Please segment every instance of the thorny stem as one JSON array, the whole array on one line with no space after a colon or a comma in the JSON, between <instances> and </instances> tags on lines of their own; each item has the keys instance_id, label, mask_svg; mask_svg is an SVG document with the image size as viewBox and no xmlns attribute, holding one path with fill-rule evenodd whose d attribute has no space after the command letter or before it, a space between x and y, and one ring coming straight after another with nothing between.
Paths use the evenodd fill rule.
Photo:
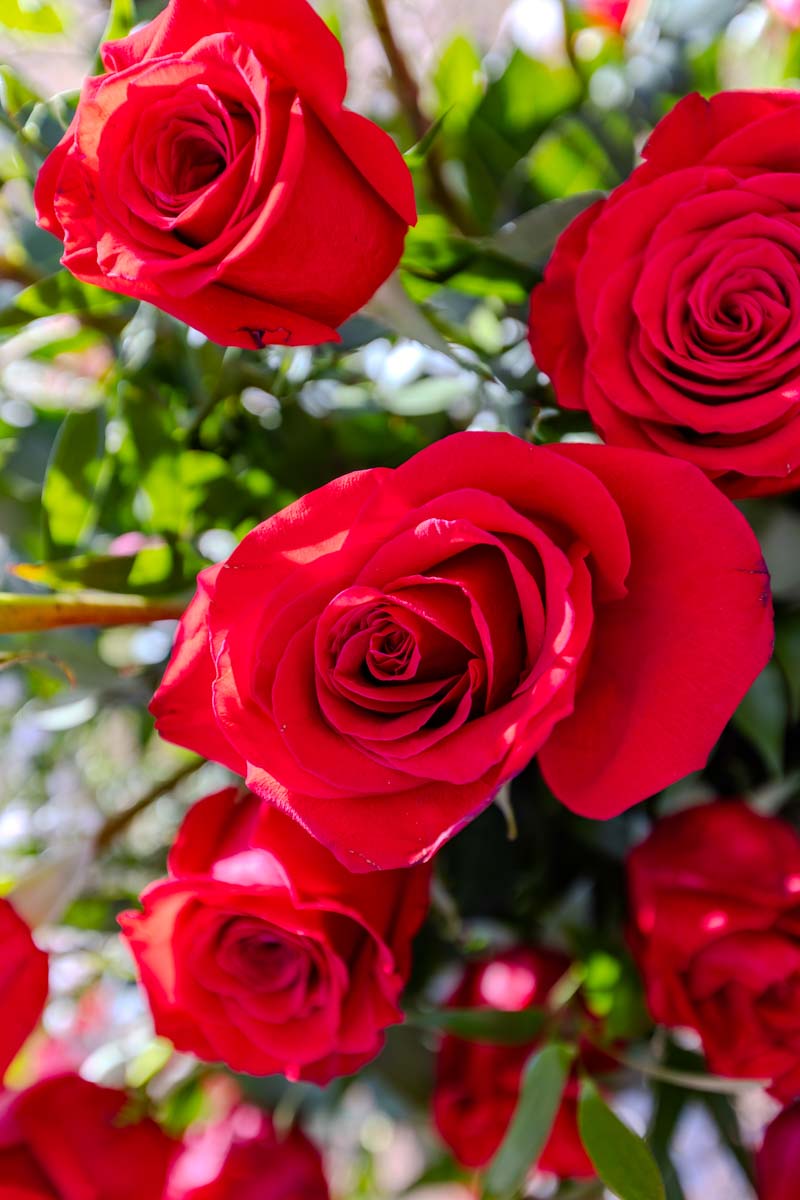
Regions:
<instances>
[{"instance_id":1,"label":"thorny stem","mask_svg":"<svg viewBox=\"0 0 800 1200\"><path fill-rule=\"evenodd\" d=\"M418 83L410 70L390 23L385 0L366 0L372 20L391 70L392 81L396 95L417 140L421 140L431 124L421 108ZM480 232L475 220L449 188L444 177L440 147L435 141L430 147L425 158L425 164L432 196L457 229L468 237Z\"/></svg>"},{"instance_id":2,"label":"thorny stem","mask_svg":"<svg viewBox=\"0 0 800 1200\"><path fill-rule=\"evenodd\" d=\"M193 758L177 769L168 777L155 785L135 802L125 809L107 819L94 840L97 853L107 849L111 842L129 826L131 822L155 802L205 765L205 759Z\"/></svg>"}]
</instances>

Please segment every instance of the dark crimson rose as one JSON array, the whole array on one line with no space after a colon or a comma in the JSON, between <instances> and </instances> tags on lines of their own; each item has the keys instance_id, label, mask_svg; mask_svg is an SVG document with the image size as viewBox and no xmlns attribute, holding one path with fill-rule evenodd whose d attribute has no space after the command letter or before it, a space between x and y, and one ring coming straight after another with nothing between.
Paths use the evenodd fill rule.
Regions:
<instances>
[{"instance_id":1,"label":"dark crimson rose","mask_svg":"<svg viewBox=\"0 0 800 1200\"><path fill-rule=\"evenodd\" d=\"M767 1128L762 1146L758 1153L756 1161L756 1176L758 1200L796 1200L798 1192L798 1179L800 1175L800 1103L795 1103L781 1112Z\"/></svg>"},{"instance_id":2,"label":"dark crimson rose","mask_svg":"<svg viewBox=\"0 0 800 1200\"><path fill-rule=\"evenodd\" d=\"M800 92L725 92L706 101L696 94L683 99L657 126L643 151L645 162L604 201L598 202L578 217L558 241L542 285L533 291L530 325L531 345L539 366L551 376L561 406L586 409L606 441L684 458L698 465L730 495L743 496L785 491L800 483Z\"/></svg>"},{"instance_id":3,"label":"dark crimson rose","mask_svg":"<svg viewBox=\"0 0 800 1200\"><path fill-rule=\"evenodd\" d=\"M691 1027L700 1034L711 1070L722 1075L772 1081L771 1091L784 1100L800 1093L800 836L781 819L763 817L736 802L717 802L680 812L659 822L647 840L632 852L627 863L632 918L631 943L642 973L652 1016L663 1025Z\"/></svg>"},{"instance_id":4,"label":"dark crimson rose","mask_svg":"<svg viewBox=\"0 0 800 1200\"><path fill-rule=\"evenodd\" d=\"M403 1019L397 1003L409 971L411 942L427 910L429 872L427 868L353 876L279 809L230 788L200 801L187 815L169 858L170 877L147 888L142 897L144 912L123 914L120 920L150 1001L157 1031L183 1050L250 1074L283 1073L290 1078L323 1082L358 1069L382 1049L385 1027Z\"/></svg>"},{"instance_id":5,"label":"dark crimson rose","mask_svg":"<svg viewBox=\"0 0 800 1200\"><path fill-rule=\"evenodd\" d=\"M71 1074L51 1077L18 1094L6 1093L0 1097L0 1200L162 1200L167 1172L177 1146L149 1118L132 1123L123 1117L128 1101L125 1093L96 1085Z\"/></svg>"},{"instance_id":6,"label":"dark crimson rose","mask_svg":"<svg viewBox=\"0 0 800 1200\"><path fill-rule=\"evenodd\" d=\"M29 927L8 900L0 898L0 997L2 997L3 1019L0 1025L0 1084L11 1063L39 1021L48 996L48 957L34 943Z\"/></svg>"},{"instance_id":7,"label":"dark crimson rose","mask_svg":"<svg viewBox=\"0 0 800 1200\"><path fill-rule=\"evenodd\" d=\"M693 466L653 455L592 445L535 447L505 433L469 432L438 441L398 468L360 471L329 483L251 531L225 563L200 573L198 590L181 623L171 661L152 705L160 734L244 774L253 791L288 812L353 870L396 867L424 859L489 804L495 791L539 753L542 769L556 795L580 814L608 818L704 764L720 731L771 652L772 624L768 582L757 542L742 516Z\"/></svg>"},{"instance_id":8,"label":"dark crimson rose","mask_svg":"<svg viewBox=\"0 0 800 1200\"><path fill-rule=\"evenodd\" d=\"M35 196L39 225L64 241L63 264L81 280L154 304L223 344L251 348L269 343L310 344L339 339L334 328L362 306L398 264L407 227L416 220L411 174L390 138L372 123L342 106L347 80L340 44L305 0L255 5L251 0L172 0L157 18L125 39L104 45L102 55L108 74L86 80L73 124L40 171Z\"/></svg>"},{"instance_id":9,"label":"dark crimson rose","mask_svg":"<svg viewBox=\"0 0 800 1200\"><path fill-rule=\"evenodd\" d=\"M185 1137L184 1149L172 1168L165 1200L328 1200L329 1193L319 1153L297 1126L282 1136L278 1135L269 1116L260 1109L244 1104L236 1107L222 1120L210 1125L190 1128Z\"/></svg>"},{"instance_id":10,"label":"dark crimson rose","mask_svg":"<svg viewBox=\"0 0 800 1200\"><path fill-rule=\"evenodd\" d=\"M509 1125L518 1100L522 1069L538 1043L519 1045L484 1044L447 1035L442 1040L437 1059L432 1111L440 1134L461 1164L472 1169L484 1166L496 1152ZM470 963L447 1003L456 1008L484 1007L518 1012L528 1007L544 1007L550 992L569 968L570 960L561 954L542 949L522 948L500 954L488 961ZM571 1079L547 1143L537 1167L564 1178L590 1177L596 1173L580 1141L577 1124L578 1079Z\"/></svg>"}]
</instances>

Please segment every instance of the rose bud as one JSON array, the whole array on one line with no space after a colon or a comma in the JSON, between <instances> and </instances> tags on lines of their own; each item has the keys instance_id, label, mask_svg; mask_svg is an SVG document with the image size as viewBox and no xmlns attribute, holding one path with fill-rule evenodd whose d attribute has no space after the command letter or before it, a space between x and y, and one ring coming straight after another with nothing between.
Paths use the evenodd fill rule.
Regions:
<instances>
[{"instance_id":1,"label":"rose bud","mask_svg":"<svg viewBox=\"0 0 800 1200\"><path fill-rule=\"evenodd\" d=\"M434 1118L438 1131L459 1162L470 1169L484 1167L497 1151L510 1123L518 1101L523 1067L539 1044L536 1039L528 1043L512 1045L483 1043L448 1035L443 1038L438 1052L433 1100ZM486 961L469 963L447 1003L450 1008L484 1007L512 1012L545 1007L550 993L569 968L570 960L560 953L539 948L523 947L499 954ZM571 1077L537 1167L563 1178L593 1177L595 1171L581 1143L577 1122L578 1074ZM580 1058L586 1067L611 1065L605 1055L588 1047Z\"/></svg>"},{"instance_id":2,"label":"rose bud","mask_svg":"<svg viewBox=\"0 0 800 1200\"><path fill-rule=\"evenodd\" d=\"M284 1135L278 1135L268 1114L250 1105L240 1104L220 1121L204 1126L190 1128L184 1139L184 1149L171 1171L165 1200L328 1200L329 1193L319 1152L297 1126Z\"/></svg>"},{"instance_id":3,"label":"rose bud","mask_svg":"<svg viewBox=\"0 0 800 1200\"><path fill-rule=\"evenodd\" d=\"M9 900L0 898L0 994L3 1000L3 1020L0 1029L0 1083L9 1066L39 1021L48 996L48 956L35 945L28 926Z\"/></svg>"},{"instance_id":4,"label":"rose bud","mask_svg":"<svg viewBox=\"0 0 800 1200\"><path fill-rule=\"evenodd\" d=\"M224 764L245 777L251 790L289 813L354 871L399 867L425 859L490 804L499 787L519 773L537 752L544 776L557 797L580 814L607 819L703 765L725 724L771 653L773 630L768 580L758 544L742 515L689 463L598 445L534 446L505 433L468 432L435 443L398 468L366 470L334 480L253 529L224 563L201 572L197 592L181 621L171 661L151 707L161 736Z\"/></svg>"},{"instance_id":5,"label":"rose bud","mask_svg":"<svg viewBox=\"0 0 800 1200\"><path fill-rule=\"evenodd\" d=\"M429 872L427 868L354 876L280 810L229 788L195 804L185 819L169 859L170 877L147 888L142 897L143 911L124 914L119 918L150 1002L157 1032L183 1050L250 1074L284 1073L287 1077L321 1083L356 1070L381 1051L386 1027L403 1019L397 1003L409 972L411 942L427 911Z\"/></svg>"},{"instance_id":6,"label":"rose bud","mask_svg":"<svg viewBox=\"0 0 800 1200\"><path fill-rule=\"evenodd\" d=\"M632 852L627 863L632 922L630 940L644 980L650 1010L657 1021L669 1027L688 1027L700 1034L711 1071L724 1076L769 1081L771 1091L784 1101L800 1093L800 836L784 821L755 813L741 802L725 801L690 808L660 821L647 840Z\"/></svg>"},{"instance_id":7,"label":"rose bud","mask_svg":"<svg viewBox=\"0 0 800 1200\"><path fill-rule=\"evenodd\" d=\"M758 1200L796 1200L798 1177L800 1173L800 1103L795 1103L781 1112L767 1127L762 1145L756 1157L756 1179Z\"/></svg>"},{"instance_id":8,"label":"rose bud","mask_svg":"<svg viewBox=\"0 0 800 1200\"><path fill-rule=\"evenodd\" d=\"M95 1085L72 1074L51 1077L19 1093L0 1094L0 1199L5 1200L108 1200L162 1200L168 1169L178 1146L149 1119L134 1121L127 1115L128 1097L122 1092Z\"/></svg>"},{"instance_id":9,"label":"rose bud","mask_svg":"<svg viewBox=\"0 0 800 1200\"><path fill-rule=\"evenodd\" d=\"M253 4L251 0L171 0L161 14L128 37L101 48L106 74L86 80L73 122L40 171L35 192L39 226L64 241L63 265L81 280L156 305L222 344L253 349L272 342L293 345L339 340L334 328L359 309L393 270L400 258L407 226L417 220L410 172L392 140L372 122L342 107L347 82L341 45L305 0L283 0L278 4Z\"/></svg>"},{"instance_id":10,"label":"rose bud","mask_svg":"<svg viewBox=\"0 0 800 1200\"><path fill-rule=\"evenodd\" d=\"M643 151L644 162L608 197L582 212L561 236L531 304L530 340L538 366L552 378L557 400L565 408L586 410L606 442L654 451L694 462L733 497L782 492L800 486L800 242L797 231L800 208L800 154L795 150L800 119L800 91L723 92L707 100L695 93L683 99L657 125Z\"/></svg>"}]
</instances>

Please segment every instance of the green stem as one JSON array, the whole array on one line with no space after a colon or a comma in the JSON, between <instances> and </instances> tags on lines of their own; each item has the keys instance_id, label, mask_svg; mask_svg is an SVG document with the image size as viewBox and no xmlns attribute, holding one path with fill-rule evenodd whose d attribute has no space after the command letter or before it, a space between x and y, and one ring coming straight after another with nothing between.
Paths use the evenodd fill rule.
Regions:
<instances>
[{"instance_id":1,"label":"green stem","mask_svg":"<svg viewBox=\"0 0 800 1200\"><path fill-rule=\"evenodd\" d=\"M391 70L392 81L395 93L417 141L421 140L428 131L431 123L422 110L418 84L408 65L395 36L389 17L385 0L366 0L372 20ZM468 236L480 233L480 228L471 213L452 192L445 179L440 145L435 141L429 148L424 161L432 197L458 230Z\"/></svg>"},{"instance_id":2,"label":"green stem","mask_svg":"<svg viewBox=\"0 0 800 1200\"><path fill-rule=\"evenodd\" d=\"M193 758L185 763L164 780L154 785L150 790L124 810L108 818L95 839L95 847L98 853L104 851L118 835L128 828L131 822L164 795L170 792L184 780L200 769L205 763L204 759Z\"/></svg>"},{"instance_id":3,"label":"green stem","mask_svg":"<svg viewBox=\"0 0 800 1200\"><path fill-rule=\"evenodd\" d=\"M0 634L28 633L71 626L115 626L133 624L145 624L160 620L181 618L186 606L186 599L167 597L160 598L99 592L77 593L56 593L44 596L13 593L0 593Z\"/></svg>"}]
</instances>

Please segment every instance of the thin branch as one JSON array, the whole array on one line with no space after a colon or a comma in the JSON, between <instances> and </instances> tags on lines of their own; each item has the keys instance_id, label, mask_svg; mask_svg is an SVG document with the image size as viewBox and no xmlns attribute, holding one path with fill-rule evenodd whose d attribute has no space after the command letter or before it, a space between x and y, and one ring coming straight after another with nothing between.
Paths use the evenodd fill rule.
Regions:
<instances>
[{"instance_id":1,"label":"thin branch","mask_svg":"<svg viewBox=\"0 0 800 1200\"><path fill-rule=\"evenodd\" d=\"M185 763L166 779L156 784L147 792L127 808L107 819L94 840L97 853L105 850L117 836L127 829L131 822L164 795L170 792L183 781L205 765L205 759L194 758Z\"/></svg>"},{"instance_id":2,"label":"thin branch","mask_svg":"<svg viewBox=\"0 0 800 1200\"><path fill-rule=\"evenodd\" d=\"M423 138L431 123L421 109L419 86L408 65L394 34L389 18L385 0L366 0L372 20L391 70L392 81L396 95L417 140ZM481 230L472 215L451 191L444 177L442 154L439 145L435 142L430 147L425 158L425 166L432 197L458 230L468 236L478 234Z\"/></svg>"},{"instance_id":3,"label":"thin branch","mask_svg":"<svg viewBox=\"0 0 800 1200\"><path fill-rule=\"evenodd\" d=\"M185 609L188 599L125 595L87 591L80 593L54 593L50 595L0 592L0 634L27 633L70 626L114 626L130 624L145 624L166 619L180 619Z\"/></svg>"}]
</instances>

